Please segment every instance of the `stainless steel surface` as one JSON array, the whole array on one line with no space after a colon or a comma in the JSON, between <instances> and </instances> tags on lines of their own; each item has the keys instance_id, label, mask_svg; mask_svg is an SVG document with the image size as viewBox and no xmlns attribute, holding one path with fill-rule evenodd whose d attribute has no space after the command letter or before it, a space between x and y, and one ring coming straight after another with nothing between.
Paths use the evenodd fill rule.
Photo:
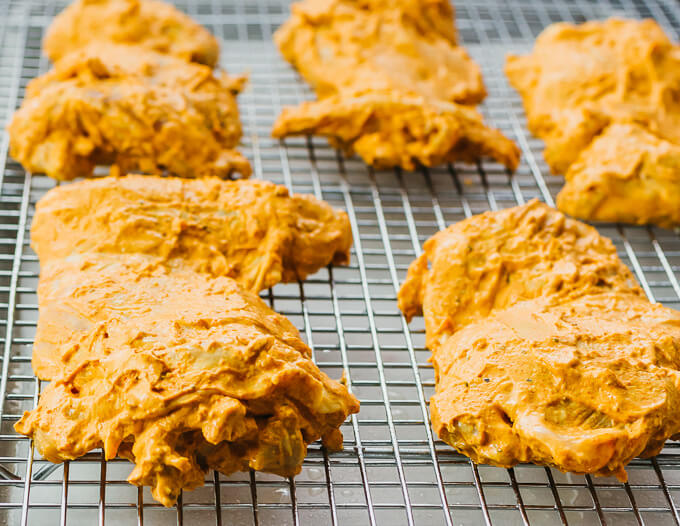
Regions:
<instances>
[{"instance_id":1,"label":"stainless steel surface","mask_svg":"<svg viewBox=\"0 0 680 526\"><path fill-rule=\"evenodd\" d=\"M487 119L517 141L522 149L522 165L513 177L496 164L446 166L414 173L373 172L357 159L343 159L322 140L289 139L282 144L270 138L269 129L281 107L313 96L305 85L279 57L271 41L272 32L288 15L288 3L281 0L199 0L178 4L223 40L223 64L232 72L251 71L250 88L239 98L245 130L243 149L253 162L255 176L285 184L295 191L314 193L349 212L356 242L350 267L324 270L304 283L278 286L264 295L276 309L292 319L314 350L317 363L334 378L345 372L352 390L361 399L362 410L343 426L345 451L329 454L318 443L311 446L301 474L292 481L260 473L243 473L227 477L209 472L205 487L184 494L176 509L165 509L152 500L149 493L124 482L132 466L122 459L103 463L100 451L58 467L42 460L26 438L17 435L11 427L23 411L34 407L41 386L32 375L30 357L37 316L38 261L29 246L29 228L36 201L55 183L42 175L30 176L8 157L6 132L0 143L0 336L2 372L0 379L0 525L94 524L215 524L220 525L355 524L422 525L497 524L680 524L680 444L671 442L656 459L633 461L628 485L609 479L572 475L536 466L518 466L513 471L474 465L437 439L430 429L427 402L433 390L433 374L425 347L422 319L408 326L397 310L395 296L410 261L419 253L422 242L439 229L474 213L515 205L536 196L551 204L562 180L549 175L542 158L542 144L527 132L519 97L509 88L502 72L503 58L507 51L527 51L542 28L557 20L579 21L618 14L636 17L653 16L676 38L680 5L669 1L610 0L606 1L459 0L457 23L466 46L482 66L490 94L483 106ZM27 82L48 67L39 50L43 30L64 4L38 0L0 0L0 118L4 124L21 100ZM611 225L599 229L611 238L652 299L680 309L680 236L668 230Z\"/></svg>"}]
</instances>

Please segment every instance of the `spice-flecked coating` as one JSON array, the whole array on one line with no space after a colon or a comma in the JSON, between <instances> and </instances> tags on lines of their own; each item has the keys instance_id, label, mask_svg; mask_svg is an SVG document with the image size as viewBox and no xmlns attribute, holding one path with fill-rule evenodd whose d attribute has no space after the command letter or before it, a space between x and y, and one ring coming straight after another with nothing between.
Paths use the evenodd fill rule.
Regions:
<instances>
[{"instance_id":1,"label":"spice-flecked coating","mask_svg":"<svg viewBox=\"0 0 680 526\"><path fill-rule=\"evenodd\" d=\"M275 39L283 55L313 87L320 99L341 92L376 91L414 92L426 98L468 104L480 103L486 95L479 67L456 41L453 10L449 2L442 0L373 1L359 0L307 0L292 5L292 18L277 32Z\"/></svg>"},{"instance_id":2,"label":"spice-flecked coating","mask_svg":"<svg viewBox=\"0 0 680 526\"><path fill-rule=\"evenodd\" d=\"M532 53L525 56L509 56L505 69L510 82L522 95L531 131L546 142L545 158L552 171L567 175L569 190L558 200L559 209L584 219L657 224L671 226L680 224L677 211L680 206L677 178L668 176L669 153L680 146L680 47L671 41L654 20L611 19L575 25L560 23L548 27L537 39ZM645 169L642 175L626 162L612 163L612 155L622 155L627 160L644 158ZM602 197L598 207L591 206L593 191ZM671 201L657 200L660 191L671 197ZM580 196L573 191L577 187L590 195ZM655 207L664 207L653 214L648 211ZM606 188L614 191L609 198Z\"/></svg>"},{"instance_id":3,"label":"spice-flecked coating","mask_svg":"<svg viewBox=\"0 0 680 526\"><path fill-rule=\"evenodd\" d=\"M37 408L25 413L14 429L33 438L38 451L49 461L59 462L79 457L101 446L107 459L120 455L136 464L128 479L133 484L151 486L153 497L167 507L174 504L181 490L202 486L208 468L225 473L254 469L291 477L299 472L308 444L322 437L329 448L342 448L342 436L338 428L349 414L359 411L359 403L342 384L328 378L312 361L311 352L289 321L266 306L257 295L242 288L230 278L163 266L157 259L139 254L104 254L90 253L43 261L40 284L40 317L61 321L52 325L52 338L60 341L60 350L68 354L61 371L42 393Z\"/></svg>"},{"instance_id":4,"label":"spice-flecked coating","mask_svg":"<svg viewBox=\"0 0 680 526\"><path fill-rule=\"evenodd\" d=\"M134 175L86 180L52 189L38 202L31 230L32 246L42 262L64 259L80 254L97 253L116 255L135 253L146 255L169 269L189 269L214 276L227 276L234 279L244 288L256 292L282 282L302 280L327 264L348 264L352 237L349 221L346 214L311 196L288 193L285 187L262 181L225 181L214 178L191 180ZM53 378L64 366L61 355L65 343L55 339L60 321L41 313L33 353L33 369L40 378Z\"/></svg>"},{"instance_id":5,"label":"spice-flecked coating","mask_svg":"<svg viewBox=\"0 0 680 526\"><path fill-rule=\"evenodd\" d=\"M368 164L380 168L399 166L411 170L416 167L416 162L426 166L433 166L447 162L459 161L474 162L483 156L490 156L514 170L519 160L517 147L498 130L485 126L481 116L474 108L445 102L429 102L418 96L402 96L393 92L383 93L372 92L357 97L337 96L329 97L316 102L305 103L295 108L285 108L276 123L273 132L276 137L301 134L318 134L328 137L331 144L349 154L356 153Z\"/></svg>"},{"instance_id":6,"label":"spice-flecked coating","mask_svg":"<svg viewBox=\"0 0 680 526\"><path fill-rule=\"evenodd\" d=\"M136 170L148 173L169 173L184 177L216 176L227 177L236 172L247 178L252 171L248 160L235 150L242 134L236 98L245 81L245 77L229 77L225 72L213 72L210 67L185 61L135 46L94 43L61 59L50 72L30 82L24 102L9 125L11 155L28 170L62 180L91 176L97 164L114 164L114 170L123 173Z\"/></svg>"},{"instance_id":7,"label":"spice-flecked coating","mask_svg":"<svg viewBox=\"0 0 680 526\"><path fill-rule=\"evenodd\" d=\"M206 29L186 15L167 3L155 0L76 0L54 19L48 29L43 42L44 52L54 63L71 52L82 48L95 41L137 45L161 53L169 54L185 60L201 63L212 67L217 64L219 56L219 45L214 36Z\"/></svg>"},{"instance_id":8,"label":"spice-flecked coating","mask_svg":"<svg viewBox=\"0 0 680 526\"><path fill-rule=\"evenodd\" d=\"M460 105L479 103L486 94L479 68L457 42L451 4L444 0L418 0L377 2L373 0L306 0L293 5L291 18L276 32L275 39L282 54L315 89L319 101L284 110L275 123L273 133L275 137L305 134L318 134L328 137L332 144L348 153L357 153L369 164L378 167L400 166L412 170L418 163L429 166L455 160L476 160L482 155L489 155L515 170L519 157L518 148L498 131L486 127L480 114L470 107Z\"/></svg>"},{"instance_id":9,"label":"spice-flecked coating","mask_svg":"<svg viewBox=\"0 0 680 526\"><path fill-rule=\"evenodd\" d=\"M427 344L432 351L437 385L430 404L433 426L442 439L477 462L509 467L521 462L532 462L574 472L626 478L625 466L637 455L650 456L660 452L666 439L680 433L680 312L649 302L624 264L618 258L613 244L588 226L534 200L526 205L472 217L440 232L424 244L425 253L412 264L399 295L399 306L408 318L421 313L425 316Z\"/></svg>"},{"instance_id":10,"label":"spice-flecked coating","mask_svg":"<svg viewBox=\"0 0 680 526\"><path fill-rule=\"evenodd\" d=\"M662 139L636 124L611 124L593 141L570 166L565 175L566 184L557 196L557 205L560 210L573 216L587 220L641 224L656 224L670 229L680 225L680 145Z\"/></svg>"}]
</instances>

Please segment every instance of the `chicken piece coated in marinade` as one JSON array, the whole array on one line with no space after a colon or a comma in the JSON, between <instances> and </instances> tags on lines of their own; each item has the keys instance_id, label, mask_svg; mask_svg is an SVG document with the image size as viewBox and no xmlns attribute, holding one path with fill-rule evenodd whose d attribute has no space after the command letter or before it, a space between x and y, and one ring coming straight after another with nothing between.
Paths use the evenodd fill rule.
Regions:
<instances>
[{"instance_id":1,"label":"chicken piece coated in marinade","mask_svg":"<svg viewBox=\"0 0 680 526\"><path fill-rule=\"evenodd\" d=\"M457 42L452 6L445 0L418 0L377 2L373 0L304 0L293 5L291 18L276 32L275 39L282 54L314 88L319 100L284 110L275 123L272 134L276 137L306 134L317 134L327 137L332 144L349 154L356 153L370 165L380 168L399 166L412 170L418 163L427 166L460 160L473 161L488 155L514 170L519 162L519 149L497 130L486 127L479 113L471 106L481 101L486 95L480 69Z\"/></svg>"},{"instance_id":2,"label":"chicken piece coated in marinade","mask_svg":"<svg viewBox=\"0 0 680 526\"><path fill-rule=\"evenodd\" d=\"M43 48L47 56L55 62L71 52L82 48L95 41L137 45L157 52L169 54L185 60L201 63L212 67L217 64L219 55L219 44L212 34L189 17L169 4L155 0L76 0L55 18L49 27L43 42Z\"/></svg>"},{"instance_id":3,"label":"chicken piece coated in marinade","mask_svg":"<svg viewBox=\"0 0 680 526\"><path fill-rule=\"evenodd\" d=\"M365 0L307 0L293 5L291 17L274 37L283 55L312 86L320 99L340 92L377 91L414 92L428 99L470 104L480 103L486 94L480 69L463 47L458 45L452 5L446 0L389 0L385 1Z\"/></svg>"},{"instance_id":4,"label":"chicken piece coated in marinade","mask_svg":"<svg viewBox=\"0 0 680 526\"><path fill-rule=\"evenodd\" d=\"M65 259L75 255L96 253L113 255L142 254L170 269L188 269L213 276L227 276L234 279L244 288L256 292L282 282L301 280L330 263L348 264L352 238L348 215L309 195L289 194L285 187L262 181L224 181L214 178L196 180L130 175L88 180L54 188L38 202L31 230L32 245L42 262ZM54 318L48 313L41 314L33 352L35 373L42 378L51 378L64 367L61 355L67 345L58 338L59 317Z\"/></svg>"},{"instance_id":5,"label":"chicken piece coated in marinade","mask_svg":"<svg viewBox=\"0 0 680 526\"><path fill-rule=\"evenodd\" d=\"M654 20L611 19L606 21L592 21L579 25L560 23L550 26L537 38L533 51L525 56L510 56L505 67L510 82L522 95L531 131L546 142L545 158L552 171L566 176L567 184L557 199L559 209L581 219L612 222L619 221L641 224L650 223L670 228L680 224L680 185L678 157L680 141L680 46L670 40Z\"/></svg>"},{"instance_id":6,"label":"chicken piece coated in marinade","mask_svg":"<svg viewBox=\"0 0 680 526\"><path fill-rule=\"evenodd\" d=\"M666 440L680 432L680 312L649 302L624 264L618 259L614 245L588 226L534 201L519 207L474 216L440 232L424 244L424 254L412 264L399 295L399 306L408 318L423 313L436 377L435 393L430 404L433 426L442 439L477 462L509 467L521 462L532 462L572 472L627 478L625 467L634 457L657 455Z\"/></svg>"},{"instance_id":7,"label":"chicken piece coated in marinade","mask_svg":"<svg viewBox=\"0 0 680 526\"><path fill-rule=\"evenodd\" d=\"M276 123L273 133L279 137L302 134L319 134L327 137L331 144L349 155L356 153L367 163L377 168L400 166L406 169L414 169L417 162L426 166L433 166L447 162L462 161L473 163L483 156L490 156L514 170L518 161L518 148L499 131L485 125L480 114L472 107L439 101L429 102L418 96L405 96L392 92L373 92L355 97L339 95L312 102L306 102L295 108L285 108Z\"/></svg>"},{"instance_id":8,"label":"chicken piece coated in marinade","mask_svg":"<svg viewBox=\"0 0 680 526\"><path fill-rule=\"evenodd\" d=\"M210 175L227 177L235 173L247 178L252 171L248 160L235 150L241 137L241 127L236 99L245 81L245 77L233 77L205 66L130 45L97 42L69 54L56 63L53 70L31 81L24 101L8 126L11 155L28 170L62 180L91 176L97 164L113 164L116 171L124 173L137 170L147 173L167 173L190 178Z\"/></svg>"},{"instance_id":9,"label":"chicken piece coated in marinade","mask_svg":"<svg viewBox=\"0 0 680 526\"><path fill-rule=\"evenodd\" d=\"M349 414L358 412L358 402L343 385L326 377L312 361L311 352L289 321L266 306L257 295L240 287L234 279L160 265L157 259L138 254L117 255L89 253L43 262L40 284L40 316L61 321L51 326L53 338L60 340L65 364L41 395L38 406L15 425L16 430L33 438L37 449L49 461L60 462L79 457L101 446L107 459L120 455L136 464L128 479L133 484L150 486L154 498L166 506L173 506L181 490L203 486L206 470L215 469L227 474L252 468L290 477L299 472L308 444L322 437L329 448L342 448L340 426Z\"/></svg>"},{"instance_id":10,"label":"chicken piece coated in marinade","mask_svg":"<svg viewBox=\"0 0 680 526\"><path fill-rule=\"evenodd\" d=\"M609 125L581 154L565 173L565 184L557 197L557 205L560 210L575 217L595 221L641 224L654 224L671 229L680 224L680 145L663 139L636 124L617 124Z\"/></svg>"}]
</instances>

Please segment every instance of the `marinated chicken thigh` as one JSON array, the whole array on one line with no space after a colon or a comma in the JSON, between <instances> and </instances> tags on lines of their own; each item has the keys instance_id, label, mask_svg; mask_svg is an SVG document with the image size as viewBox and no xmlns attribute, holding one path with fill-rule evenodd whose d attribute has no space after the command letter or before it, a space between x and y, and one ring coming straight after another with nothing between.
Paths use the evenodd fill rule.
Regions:
<instances>
[{"instance_id":1,"label":"marinated chicken thigh","mask_svg":"<svg viewBox=\"0 0 680 526\"><path fill-rule=\"evenodd\" d=\"M31 233L32 244L42 263L86 254L116 255L137 254L148 256L149 260L170 269L187 269L212 276L227 276L237 281L243 288L256 292L282 282L301 280L330 263L348 264L352 235L347 215L310 196L289 194L286 188L262 181L224 181L214 178L196 180L131 175L124 177L109 177L84 181L54 188L38 202ZM56 338L60 319L41 313L33 352L35 373L42 378L51 378L63 368L61 356L69 347Z\"/></svg>"},{"instance_id":2,"label":"marinated chicken thigh","mask_svg":"<svg viewBox=\"0 0 680 526\"><path fill-rule=\"evenodd\" d=\"M272 134L276 137L305 134L318 134L328 137L332 144L348 153L357 153L369 164L378 167L400 166L412 170L418 163L428 166L456 160L474 161L485 154L515 170L519 159L519 149L498 131L485 126L481 115L470 105L480 102L486 94L479 68L457 42L452 9L448 0L377 1L373 0L305 0L293 5L291 18L276 32L275 39L282 54L314 88L320 100L292 108L286 108L275 123Z\"/></svg>"},{"instance_id":3,"label":"marinated chicken thigh","mask_svg":"<svg viewBox=\"0 0 680 526\"><path fill-rule=\"evenodd\" d=\"M358 402L343 385L328 378L313 363L310 351L290 322L267 307L257 295L240 287L234 279L161 265L157 259L139 254L116 254L88 253L44 261L40 282L40 324L49 323L50 339L59 343L54 352L62 352L62 367L41 395L37 409L25 413L14 429L33 438L39 453L54 463L77 458L101 446L107 459L120 455L136 464L128 479L133 484L151 486L153 497L167 507L174 504L181 490L203 486L206 470L215 469L227 474L252 468L290 477L299 472L308 444L322 437L330 448L342 448L342 436L338 428L350 413L358 412ZM42 359L39 353L33 363Z\"/></svg>"},{"instance_id":4,"label":"marinated chicken thigh","mask_svg":"<svg viewBox=\"0 0 680 526\"><path fill-rule=\"evenodd\" d=\"M511 83L522 95L531 131L546 142L545 158L552 172L566 174L568 183L558 199L560 209L582 219L639 223L653 223L668 227L680 225L680 182L676 160L680 139L680 46L672 42L655 21L611 19L603 22L591 21L577 26L565 23L553 24L539 36L532 52L525 56L509 56L506 66L506 73ZM663 209L652 212L658 206Z\"/></svg>"},{"instance_id":5,"label":"marinated chicken thigh","mask_svg":"<svg viewBox=\"0 0 680 526\"><path fill-rule=\"evenodd\" d=\"M252 172L248 160L235 150L242 134L236 99L244 84L245 77L233 78L222 72L214 72L207 66L186 62L180 59L135 46L95 43L62 58L50 72L32 81L27 88L26 98L9 125L11 155L31 171L46 174L56 179L65 180L91 175L97 164L114 164L114 170L123 173L137 170L149 173L169 173L184 177L196 177L210 175L226 177L238 171L245 178Z\"/></svg>"},{"instance_id":6,"label":"marinated chicken thigh","mask_svg":"<svg viewBox=\"0 0 680 526\"><path fill-rule=\"evenodd\" d=\"M440 232L424 244L424 253L412 264L399 295L399 305L408 319L421 313L425 316L427 345L432 350L437 389L430 403L433 426L442 439L477 462L509 467L521 462L532 462L574 472L613 475L626 481L625 465L636 456L655 456L667 439L680 432L680 312L649 302L624 264L618 258L613 244L590 227L533 200L526 205L472 217Z\"/></svg>"},{"instance_id":7,"label":"marinated chicken thigh","mask_svg":"<svg viewBox=\"0 0 680 526\"><path fill-rule=\"evenodd\" d=\"M556 199L560 210L573 216L596 221L621 222L637 224L656 224L670 229L680 225L680 145L660 138L637 124L612 124L596 137L569 168L565 175L566 183Z\"/></svg>"},{"instance_id":8,"label":"marinated chicken thigh","mask_svg":"<svg viewBox=\"0 0 680 526\"><path fill-rule=\"evenodd\" d=\"M85 47L94 41L139 45L150 50L175 56L184 60L197 62L212 67L218 63L219 47L217 40L205 29L186 15L167 3L156 0L76 0L57 16L49 27L43 42L43 49L50 59L55 62L71 52Z\"/></svg>"}]
</instances>

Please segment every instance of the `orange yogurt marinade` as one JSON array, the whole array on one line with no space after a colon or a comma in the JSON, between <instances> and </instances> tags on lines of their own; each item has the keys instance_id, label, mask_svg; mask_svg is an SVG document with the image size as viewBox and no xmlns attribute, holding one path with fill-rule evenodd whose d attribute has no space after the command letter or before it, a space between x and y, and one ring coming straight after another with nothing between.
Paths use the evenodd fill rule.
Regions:
<instances>
[{"instance_id":1,"label":"orange yogurt marinade","mask_svg":"<svg viewBox=\"0 0 680 526\"><path fill-rule=\"evenodd\" d=\"M275 39L282 54L314 88L319 101L304 103L296 108L285 108L273 126L273 136L315 134L327 137L332 144L349 154L356 153L367 163L378 168L399 167L412 170L419 164L429 166L455 161L477 162L481 156L490 156L514 171L519 161L519 148L498 130L487 127L473 105L482 101L486 94L480 70L457 40L453 10L448 0L407 1L343 0L305 0L292 5L292 17L276 32Z\"/></svg>"},{"instance_id":2,"label":"orange yogurt marinade","mask_svg":"<svg viewBox=\"0 0 680 526\"><path fill-rule=\"evenodd\" d=\"M436 388L430 404L433 426L442 439L477 462L509 467L521 462L532 462L572 472L627 478L625 467L635 456L656 456L666 440L680 432L680 312L649 302L625 265L619 259L611 241L599 235L596 230L534 200L523 206L477 215L441 231L424 244L424 253L412 264L399 294L399 305L408 319L421 313L425 319L427 340L436 374Z\"/></svg>"},{"instance_id":3,"label":"orange yogurt marinade","mask_svg":"<svg viewBox=\"0 0 680 526\"><path fill-rule=\"evenodd\" d=\"M308 444L322 437L328 448L342 448L340 426L349 414L358 411L358 402L341 383L331 380L314 365L310 351L289 321L266 306L256 293L281 281L299 280L329 263L347 263L352 239L347 215L311 197L289 194L285 188L259 181L185 180L146 176L87 180L53 189L38 203L31 241L40 258L39 317L32 364L38 378L51 380L33 411L24 413L15 430L32 437L38 450L47 460L58 462L73 459L101 446L109 459L119 454L135 463L129 482L151 486L153 496L167 507L174 504L181 490L201 486L208 468L227 473L253 468L289 477L298 473Z\"/></svg>"},{"instance_id":4,"label":"orange yogurt marinade","mask_svg":"<svg viewBox=\"0 0 680 526\"><path fill-rule=\"evenodd\" d=\"M539 36L531 53L524 56L510 55L506 65L506 75L523 98L530 130L546 143L545 158L553 173L565 174L566 184L557 198L558 209L585 220L658 225L669 228L680 226L680 46L671 41L654 20L611 19L606 21L592 21L579 25L560 23L550 26Z\"/></svg>"}]
</instances>

